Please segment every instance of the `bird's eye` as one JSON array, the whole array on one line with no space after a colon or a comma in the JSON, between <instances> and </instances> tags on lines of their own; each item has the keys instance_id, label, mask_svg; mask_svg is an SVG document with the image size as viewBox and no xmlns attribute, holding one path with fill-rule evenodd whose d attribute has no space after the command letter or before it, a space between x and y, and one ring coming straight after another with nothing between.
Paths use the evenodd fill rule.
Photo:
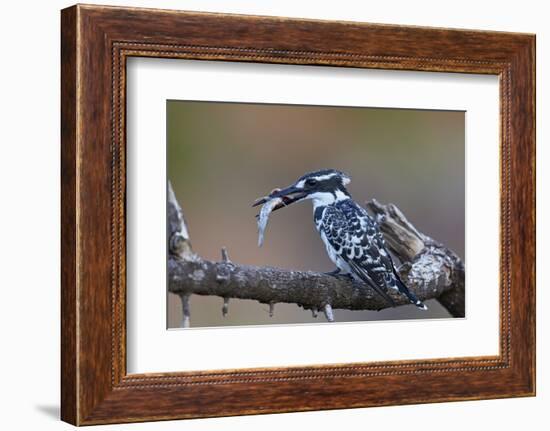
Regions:
<instances>
[{"instance_id":1,"label":"bird's eye","mask_svg":"<svg viewBox=\"0 0 550 431\"><path fill-rule=\"evenodd\" d=\"M311 178L306 180L306 185L310 186L314 186L317 185L318 181L315 179Z\"/></svg>"}]
</instances>

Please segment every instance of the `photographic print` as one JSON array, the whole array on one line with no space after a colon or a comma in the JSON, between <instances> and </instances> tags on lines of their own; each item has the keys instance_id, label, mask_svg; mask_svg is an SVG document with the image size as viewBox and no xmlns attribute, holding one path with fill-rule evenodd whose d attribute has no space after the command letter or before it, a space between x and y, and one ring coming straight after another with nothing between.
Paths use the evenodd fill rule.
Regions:
<instances>
[{"instance_id":1,"label":"photographic print","mask_svg":"<svg viewBox=\"0 0 550 431\"><path fill-rule=\"evenodd\" d=\"M187 328L277 324L309 324L365 321L464 317L465 189L465 112L457 111L187 101L171 100L167 102L167 231L168 237L167 324L169 328Z\"/></svg>"}]
</instances>

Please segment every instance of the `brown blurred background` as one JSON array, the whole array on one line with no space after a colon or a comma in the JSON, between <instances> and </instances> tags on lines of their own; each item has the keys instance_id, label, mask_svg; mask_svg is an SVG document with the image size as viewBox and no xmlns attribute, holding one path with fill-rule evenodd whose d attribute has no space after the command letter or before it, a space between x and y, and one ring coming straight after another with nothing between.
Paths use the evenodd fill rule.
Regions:
<instances>
[{"instance_id":1,"label":"brown blurred background","mask_svg":"<svg viewBox=\"0 0 550 431\"><path fill-rule=\"evenodd\" d=\"M257 248L256 208L251 208L252 201L275 188L289 185L306 172L323 168L333 168L346 172L353 179L348 189L358 204L374 198L384 203L394 202L418 228L464 257L465 229L465 112L418 110L177 101L167 101L167 171L177 197L184 211L195 252L207 259L220 260L220 247L227 247L231 260L238 263L325 272L335 269L314 227L311 202L301 202L272 214L267 228L263 248ZM326 322L322 314L316 320L310 313L292 304L276 304L274 316L270 319L267 306L254 301L231 300L228 317L222 318L222 298L192 295L191 300L191 327ZM436 300L429 300L427 312L421 312L411 305L380 311L357 311L335 310L336 322L349 321L451 317ZM179 327L182 318L180 298L168 293L168 328Z\"/></svg>"}]
</instances>

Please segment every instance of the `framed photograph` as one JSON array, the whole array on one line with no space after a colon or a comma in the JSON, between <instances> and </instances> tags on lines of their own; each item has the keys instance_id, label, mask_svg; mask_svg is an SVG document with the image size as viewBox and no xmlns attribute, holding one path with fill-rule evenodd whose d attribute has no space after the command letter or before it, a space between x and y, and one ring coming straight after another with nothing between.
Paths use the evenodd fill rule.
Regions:
<instances>
[{"instance_id":1,"label":"framed photograph","mask_svg":"<svg viewBox=\"0 0 550 431\"><path fill-rule=\"evenodd\" d=\"M61 419L79 425L527 396L535 395L535 35L80 5L62 11L62 386Z\"/></svg>"}]
</instances>

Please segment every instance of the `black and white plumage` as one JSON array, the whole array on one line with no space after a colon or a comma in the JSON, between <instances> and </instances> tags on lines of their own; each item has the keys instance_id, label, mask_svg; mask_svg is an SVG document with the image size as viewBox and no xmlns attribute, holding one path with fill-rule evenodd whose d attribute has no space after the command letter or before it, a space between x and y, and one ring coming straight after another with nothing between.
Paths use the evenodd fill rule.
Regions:
<instances>
[{"instance_id":1,"label":"black and white plumage","mask_svg":"<svg viewBox=\"0 0 550 431\"><path fill-rule=\"evenodd\" d=\"M284 203L275 209L306 199L312 200L315 225L325 245L327 253L338 269L331 274L350 275L354 280L363 282L384 298L390 305L395 306L394 302L388 292L395 291L407 297L411 303L422 309L428 309L400 280L377 223L366 210L353 201L345 186L350 182L350 177L339 171L329 169L309 173L303 176L292 186L272 193L271 197L283 198Z\"/></svg>"}]
</instances>

